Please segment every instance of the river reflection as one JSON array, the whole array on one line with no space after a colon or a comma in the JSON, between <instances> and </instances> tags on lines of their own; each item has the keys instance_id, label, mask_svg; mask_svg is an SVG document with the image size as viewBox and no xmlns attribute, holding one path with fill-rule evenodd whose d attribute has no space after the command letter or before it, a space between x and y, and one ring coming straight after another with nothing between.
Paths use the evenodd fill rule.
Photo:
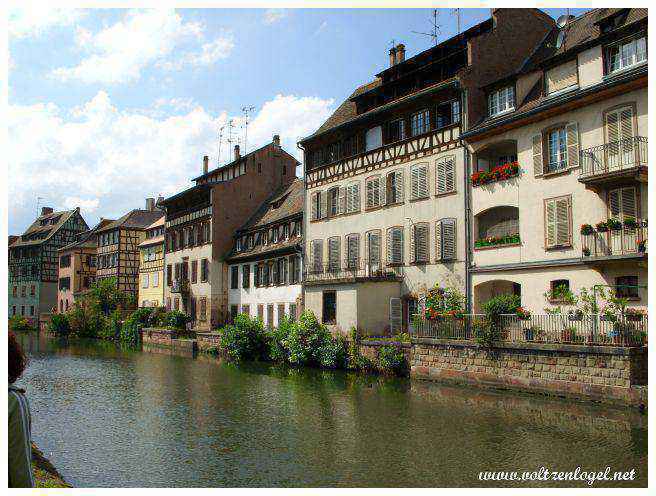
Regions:
<instances>
[{"instance_id":1,"label":"river reflection","mask_svg":"<svg viewBox=\"0 0 656 496\"><path fill-rule=\"evenodd\" d=\"M635 470L639 479L624 486L647 486L647 417L635 411L504 392L493 392L348 373L293 369L265 364L230 365L207 356L180 356L165 349L153 354L98 341L59 341L31 333L19 337L32 360L21 383L27 390L33 408L35 440L63 475L76 486L183 486L439 487L500 485L478 481L478 472L494 470L572 470L578 466L585 470ZM585 485L553 482L546 485Z\"/></svg>"}]
</instances>

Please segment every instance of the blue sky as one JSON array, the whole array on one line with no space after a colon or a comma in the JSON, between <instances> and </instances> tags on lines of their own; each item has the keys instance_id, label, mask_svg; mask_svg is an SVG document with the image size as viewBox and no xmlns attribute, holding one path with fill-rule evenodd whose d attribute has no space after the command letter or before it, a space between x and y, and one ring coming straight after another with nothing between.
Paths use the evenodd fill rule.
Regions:
<instances>
[{"instance_id":1,"label":"blue sky","mask_svg":"<svg viewBox=\"0 0 656 496\"><path fill-rule=\"evenodd\" d=\"M102 217L114 218L143 205L145 196L169 195L190 185L189 180L199 172L203 154L217 162L217 130L232 118L235 125L234 137L243 139L242 106L254 105L248 130L248 149L267 143L276 132L281 135L284 148L300 157L295 141L315 130L355 86L367 81L387 65L387 51L393 40L405 43L408 57L431 46L431 39L411 32L431 30L432 9L313 9L309 10L255 9L107 10L103 9L39 11L11 11L9 17L10 193L9 233L22 232L35 217L37 201L61 209L80 205L89 225ZM456 18L451 9L439 9L440 41L456 33ZM489 9L461 9L462 30L489 17ZM222 143L222 162L227 161L229 144ZM546 9L555 18L566 9ZM571 14L578 15L588 9L571 9Z\"/></svg>"}]
</instances>

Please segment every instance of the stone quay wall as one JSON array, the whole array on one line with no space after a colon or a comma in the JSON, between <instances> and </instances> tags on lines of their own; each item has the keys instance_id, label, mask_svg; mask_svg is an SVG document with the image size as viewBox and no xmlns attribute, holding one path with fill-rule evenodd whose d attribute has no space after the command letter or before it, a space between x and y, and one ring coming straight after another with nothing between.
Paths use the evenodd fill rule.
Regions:
<instances>
[{"instance_id":1,"label":"stone quay wall","mask_svg":"<svg viewBox=\"0 0 656 496\"><path fill-rule=\"evenodd\" d=\"M492 348L486 348L472 341L423 338L414 338L410 363L411 377L446 382L512 389L612 403L636 405L646 405L647 363L647 347L632 348L603 346L563 345L528 343L499 343Z\"/></svg>"},{"instance_id":2,"label":"stone quay wall","mask_svg":"<svg viewBox=\"0 0 656 496\"><path fill-rule=\"evenodd\" d=\"M197 332L196 336L198 348L201 351L206 351L211 348L219 349L220 343L220 338L219 334L210 332Z\"/></svg>"},{"instance_id":3,"label":"stone quay wall","mask_svg":"<svg viewBox=\"0 0 656 496\"><path fill-rule=\"evenodd\" d=\"M142 343L146 345L151 345L175 348L187 351L195 352L197 349L197 341L194 339L180 339L178 331L164 328L145 328L141 330Z\"/></svg>"}]
</instances>

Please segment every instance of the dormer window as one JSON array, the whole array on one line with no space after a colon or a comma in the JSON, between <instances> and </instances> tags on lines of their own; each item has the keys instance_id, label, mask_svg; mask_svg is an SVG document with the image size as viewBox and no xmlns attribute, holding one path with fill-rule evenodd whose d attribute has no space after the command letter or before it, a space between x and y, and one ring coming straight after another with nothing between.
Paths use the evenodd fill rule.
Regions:
<instances>
[{"instance_id":1,"label":"dormer window","mask_svg":"<svg viewBox=\"0 0 656 496\"><path fill-rule=\"evenodd\" d=\"M238 252L242 251L242 242L241 238L238 238L236 241L236 251Z\"/></svg>"},{"instance_id":2,"label":"dormer window","mask_svg":"<svg viewBox=\"0 0 656 496\"><path fill-rule=\"evenodd\" d=\"M430 114L428 109L425 109L411 115L411 132L412 136L416 136L428 132L430 129Z\"/></svg>"},{"instance_id":3,"label":"dormer window","mask_svg":"<svg viewBox=\"0 0 656 496\"><path fill-rule=\"evenodd\" d=\"M397 119L388 123L388 142L394 142L402 140L406 138L405 121L402 119Z\"/></svg>"},{"instance_id":4,"label":"dormer window","mask_svg":"<svg viewBox=\"0 0 656 496\"><path fill-rule=\"evenodd\" d=\"M513 110L515 105L514 98L514 86L506 86L508 87L501 88L494 91L488 95L488 101L489 115L493 116L508 112Z\"/></svg>"},{"instance_id":5,"label":"dormer window","mask_svg":"<svg viewBox=\"0 0 656 496\"><path fill-rule=\"evenodd\" d=\"M647 61L647 44L645 35L640 37L621 41L606 48L607 74L612 74Z\"/></svg>"}]
</instances>

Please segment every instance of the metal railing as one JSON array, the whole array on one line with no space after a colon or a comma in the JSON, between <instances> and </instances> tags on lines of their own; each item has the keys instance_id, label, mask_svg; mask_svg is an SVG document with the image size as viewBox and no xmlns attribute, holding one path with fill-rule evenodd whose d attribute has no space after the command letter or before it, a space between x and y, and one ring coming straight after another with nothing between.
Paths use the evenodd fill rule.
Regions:
<instances>
[{"instance_id":1,"label":"metal railing","mask_svg":"<svg viewBox=\"0 0 656 496\"><path fill-rule=\"evenodd\" d=\"M647 345L648 316L639 314L616 317L608 317L599 314L589 315L565 314L538 314L523 319L514 314L499 316L493 324L486 316L477 314L458 317L445 317L434 320L416 318L411 329L411 336L417 338L428 338L470 340L476 340L478 335L488 326L496 326L498 342L513 343L530 343L622 346L626 347Z\"/></svg>"},{"instance_id":2,"label":"metal railing","mask_svg":"<svg viewBox=\"0 0 656 496\"><path fill-rule=\"evenodd\" d=\"M648 141L647 137L638 136L638 137L627 138L606 144L593 147L581 151L581 169L580 178L588 178L642 166L647 166L648 148Z\"/></svg>"},{"instance_id":3,"label":"metal railing","mask_svg":"<svg viewBox=\"0 0 656 496\"><path fill-rule=\"evenodd\" d=\"M366 263L359 260L347 260L341 264L337 263L318 265L311 264L306 267L305 271L304 280L306 283L328 281L366 279L375 280L396 280L403 276L403 266L388 266L378 263L379 264Z\"/></svg>"},{"instance_id":4,"label":"metal railing","mask_svg":"<svg viewBox=\"0 0 656 496\"><path fill-rule=\"evenodd\" d=\"M610 229L604 232L596 232L581 235L582 244L582 258L588 258L618 256L625 255L646 253L648 236L647 221L637 221L638 227L632 228L623 227L617 230Z\"/></svg>"}]
</instances>

